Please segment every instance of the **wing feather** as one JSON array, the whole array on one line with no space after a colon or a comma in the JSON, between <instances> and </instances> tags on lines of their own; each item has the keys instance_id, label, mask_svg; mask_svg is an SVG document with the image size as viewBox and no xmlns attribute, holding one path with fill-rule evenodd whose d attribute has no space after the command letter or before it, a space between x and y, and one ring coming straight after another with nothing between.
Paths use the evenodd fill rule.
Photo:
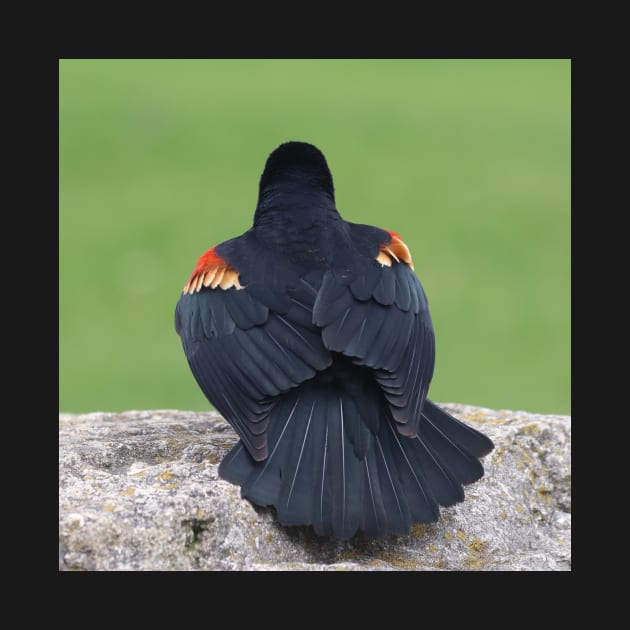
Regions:
<instances>
[{"instance_id":1,"label":"wing feather","mask_svg":"<svg viewBox=\"0 0 630 630\"><path fill-rule=\"evenodd\" d=\"M326 349L351 357L356 364L371 368L389 404L399 432L404 436L415 437L422 417L422 411L433 373L435 357L434 334L425 293L413 270L409 250L398 235L391 233L391 242L375 248L372 260L344 284L332 270L325 273L313 309L313 322L322 328L322 338ZM359 226L358 235L365 232L364 226Z\"/></svg>"},{"instance_id":2,"label":"wing feather","mask_svg":"<svg viewBox=\"0 0 630 630\"><path fill-rule=\"evenodd\" d=\"M256 244L249 235L239 243L237 239L212 249L201 257L176 306L175 327L181 338L185 354L193 374L207 398L234 427L252 457L257 461L267 458L267 428L269 415L283 393L296 387L332 362L329 350L323 344L320 333L312 322L312 312L317 290L309 282L297 282L292 271L283 272L281 264L255 252ZM238 260L242 260L247 281L240 284L241 271ZM222 257L225 250L231 254L229 262Z\"/></svg>"}]
</instances>

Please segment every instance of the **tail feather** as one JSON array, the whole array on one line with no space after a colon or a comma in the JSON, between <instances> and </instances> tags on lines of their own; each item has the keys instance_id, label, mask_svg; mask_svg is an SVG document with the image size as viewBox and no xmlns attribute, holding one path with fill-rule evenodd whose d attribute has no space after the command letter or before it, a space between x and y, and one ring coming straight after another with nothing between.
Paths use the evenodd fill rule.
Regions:
<instances>
[{"instance_id":1,"label":"tail feather","mask_svg":"<svg viewBox=\"0 0 630 630\"><path fill-rule=\"evenodd\" d=\"M445 507L449 507L464 500L464 492L460 482L451 471L435 450L418 435L412 440L405 440L406 449L409 455L423 472L429 486L438 504Z\"/></svg>"},{"instance_id":2,"label":"tail feather","mask_svg":"<svg viewBox=\"0 0 630 630\"><path fill-rule=\"evenodd\" d=\"M299 404L299 422L291 435L290 451L284 461L281 469L282 479L277 510L283 514L282 523L289 525L300 525L309 523L312 516L312 504L311 497L317 451L321 441L321 427L313 419L319 411L317 407L317 400L314 398ZM305 429L299 430L303 424Z\"/></svg>"},{"instance_id":3,"label":"tail feather","mask_svg":"<svg viewBox=\"0 0 630 630\"><path fill-rule=\"evenodd\" d=\"M410 513L404 490L401 483L397 464L390 451L390 442L387 432L382 439L377 435L376 440L376 459L379 473L380 483L383 499L386 533L404 534L408 533L410 525Z\"/></svg>"},{"instance_id":4,"label":"tail feather","mask_svg":"<svg viewBox=\"0 0 630 630\"><path fill-rule=\"evenodd\" d=\"M477 458L491 450L493 442L427 400L417 436L412 438L399 435L383 396L375 392L368 418L363 418L366 406L357 402L354 394L314 379L285 394L270 414L268 437L269 456L263 462L255 462L240 441L220 464L219 476L242 486L241 495L257 505L273 505L282 525L312 525L318 535L347 539L360 530L371 536L408 533L413 522L435 522L439 517L439 506L451 506L465 499L462 485L478 480L483 474L483 467ZM380 409L378 423L374 418L374 409Z\"/></svg>"},{"instance_id":5,"label":"tail feather","mask_svg":"<svg viewBox=\"0 0 630 630\"><path fill-rule=\"evenodd\" d=\"M273 446L267 458L263 461L248 467L249 473L241 491L242 496L259 505L277 505L280 488L278 481L281 477L284 458L291 454L291 450L284 447L289 440L284 441L288 429L289 436L293 433L295 424L292 424L296 415L296 410L301 398L297 397L298 400L284 399L272 413L278 416L281 422L271 419L268 437L269 441Z\"/></svg>"},{"instance_id":6,"label":"tail feather","mask_svg":"<svg viewBox=\"0 0 630 630\"><path fill-rule=\"evenodd\" d=\"M403 484L404 496L406 498L413 521L425 523L438 521L439 516L439 508L436 500L425 478L422 468L415 464L413 455L409 457L407 453L409 446L408 440L403 447L403 436L399 435L391 422L384 423L391 437L390 443L395 454L393 456L398 466L399 477Z\"/></svg>"},{"instance_id":7,"label":"tail feather","mask_svg":"<svg viewBox=\"0 0 630 630\"><path fill-rule=\"evenodd\" d=\"M425 418L444 434L448 438L477 458L485 456L493 450L494 446L493 442L485 435L459 420L429 400L426 401L422 411Z\"/></svg>"},{"instance_id":8,"label":"tail feather","mask_svg":"<svg viewBox=\"0 0 630 630\"><path fill-rule=\"evenodd\" d=\"M337 395L328 395L327 406L327 421L329 441L327 466L329 470L328 480L332 487L332 529L336 536L343 539L351 537L358 529L362 511L363 477L361 462L356 456L348 435L347 426L349 422L343 402L343 398L338 392Z\"/></svg>"},{"instance_id":9,"label":"tail feather","mask_svg":"<svg viewBox=\"0 0 630 630\"><path fill-rule=\"evenodd\" d=\"M234 484L241 486L246 482L253 468L253 460L247 451L242 441L243 440L239 440L235 447L233 447L220 463L218 471L220 477Z\"/></svg>"},{"instance_id":10,"label":"tail feather","mask_svg":"<svg viewBox=\"0 0 630 630\"><path fill-rule=\"evenodd\" d=\"M331 474L327 466L329 454L328 426L327 423L322 423L324 436L317 459L315 480L311 497L311 512L313 516L312 523L315 532L321 535L326 535L326 532L332 531L332 491L326 477Z\"/></svg>"},{"instance_id":11,"label":"tail feather","mask_svg":"<svg viewBox=\"0 0 630 630\"><path fill-rule=\"evenodd\" d=\"M441 461L448 462L449 468L461 484L471 483L480 479L483 474L483 468L480 462L467 451L449 438L432 424L427 423L418 431L423 440L438 456Z\"/></svg>"},{"instance_id":12,"label":"tail feather","mask_svg":"<svg viewBox=\"0 0 630 630\"><path fill-rule=\"evenodd\" d=\"M364 502L362 516L360 526L362 530L373 536L381 536L386 530L387 514L382 493L378 470L378 466L375 456L376 454L375 449L370 449L365 455L363 459L364 475Z\"/></svg>"}]
</instances>

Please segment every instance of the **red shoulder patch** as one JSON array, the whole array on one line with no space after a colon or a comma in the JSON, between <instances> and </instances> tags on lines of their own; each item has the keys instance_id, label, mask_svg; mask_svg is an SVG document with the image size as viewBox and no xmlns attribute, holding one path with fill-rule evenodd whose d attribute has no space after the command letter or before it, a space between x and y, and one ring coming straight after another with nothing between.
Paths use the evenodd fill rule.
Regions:
<instances>
[{"instance_id":1,"label":"red shoulder patch","mask_svg":"<svg viewBox=\"0 0 630 630\"><path fill-rule=\"evenodd\" d=\"M409 249L398 234L392 231L385 230L390 234L391 238L390 242L385 244L381 244L379 253L376 257L376 260L383 266L392 266L392 259L397 263L404 262L413 270L414 268L411 255Z\"/></svg>"},{"instance_id":2,"label":"red shoulder patch","mask_svg":"<svg viewBox=\"0 0 630 630\"><path fill-rule=\"evenodd\" d=\"M184 293L192 294L199 291L205 287L212 289L219 287L225 290L234 287L238 290L244 288L239 281L239 273L217 254L214 247L200 257L195 268L183 289Z\"/></svg>"}]
</instances>

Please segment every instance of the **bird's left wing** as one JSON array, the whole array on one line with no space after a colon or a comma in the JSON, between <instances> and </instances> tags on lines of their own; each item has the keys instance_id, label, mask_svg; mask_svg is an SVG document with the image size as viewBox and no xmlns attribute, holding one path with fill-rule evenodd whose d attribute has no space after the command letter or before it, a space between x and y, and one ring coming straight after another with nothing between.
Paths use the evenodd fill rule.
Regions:
<instances>
[{"instance_id":1,"label":"bird's left wing","mask_svg":"<svg viewBox=\"0 0 630 630\"><path fill-rule=\"evenodd\" d=\"M255 273L242 274L233 258L228 262L221 254L221 245L201 256L176 305L175 327L182 340L183 348L193 374L206 397L232 425L254 459L259 462L267 457L267 428L269 415L278 395L295 387L331 363L330 353L323 345L320 333L312 323L312 308L316 295L314 288L299 280L289 286L276 266L262 256L250 255L256 260ZM244 249L242 243L223 248L232 252Z\"/></svg>"},{"instance_id":2,"label":"bird's left wing","mask_svg":"<svg viewBox=\"0 0 630 630\"><path fill-rule=\"evenodd\" d=\"M313 312L313 320L322 330L322 338L327 348L352 358L356 364L370 367L388 402L399 432L403 435L414 437L417 433L422 411L433 372L435 357L434 333L425 293L414 271L410 251L398 234L369 226L350 224L348 248L365 256L366 261L358 267L343 263L325 273Z\"/></svg>"}]
</instances>

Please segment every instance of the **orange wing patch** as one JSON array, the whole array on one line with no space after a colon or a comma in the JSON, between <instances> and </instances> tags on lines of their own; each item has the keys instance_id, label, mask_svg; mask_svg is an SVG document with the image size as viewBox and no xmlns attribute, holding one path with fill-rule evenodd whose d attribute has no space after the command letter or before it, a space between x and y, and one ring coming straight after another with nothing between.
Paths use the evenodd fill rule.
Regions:
<instances>
[{"instance_id":1,"label":"orange wing patch","mask_svg":"<svg viewBox=\"0 0 630 630\"><path fill-rule=\"evenodd\" d=\"M409 249L398 234L392 231L386 230L391 236L391 241L387 244L381 244L379 253L376 257L376 260L383 266L392 266L392 259L398 263L403 262L409 265L410 269L414 270L412 259Z\"/></svg>"},{"instance_id":2,"label":"orange wing patch","mask_svg":"<svg viewBox=\"0 0 630 630\"><path fill-rule=\"evenodd\" d=\"M200 291L203 287L208 287L212 289L219 287L224 290L234 287L238 290L244 288L239 281L239 273L217 254L214 247L200 257L194 270L183 289L183 293L193 294Z\"/></svg>"}]
</instances>

